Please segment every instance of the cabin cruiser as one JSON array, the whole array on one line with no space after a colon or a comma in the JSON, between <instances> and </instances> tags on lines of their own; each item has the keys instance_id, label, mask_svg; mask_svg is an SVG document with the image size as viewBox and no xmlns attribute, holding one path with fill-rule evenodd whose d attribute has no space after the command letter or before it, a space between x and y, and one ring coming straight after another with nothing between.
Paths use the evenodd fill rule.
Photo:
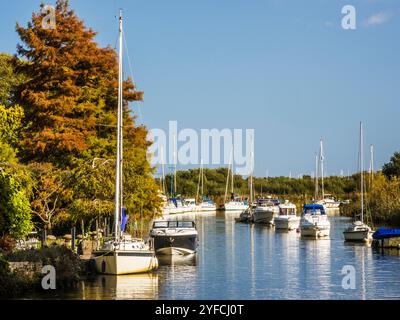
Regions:
<instances>
[{"instance_id":1,"label":"cabin cruiser","mask_svg":"<svg viewBox=\"0 0 400 320\"><path fill-rule=\"evenodd\" d=\"M296 206L288 201L285 201L285 203L279 205L279 215L275 217L274 221L276 229L296 230L299 227L300 219L296 214L297 211Z\"/></svg>"},{"instance_id":2,"label":"cabin cruiser","mask_svg":"<svg viewBox=\"0 0 400 320\"><path fill-rule=\"evenodd\" d=\"M274 219L279 213L279 206L280 202L278 199L274 199L270 197L266 198L262 198L258 199L256 208L255 209L253 214L254 222L257 223L262 223L267 224L274 225Z\"/></svg>"},{"instance_id":3,"label":"cabin cruiser","mask_svg":"<svg viewBox=\"0 0 400 320\"><path fill-rule=\"evenodd\" d=\"M195 222L191 221L180 221L158 220L153 223L152 228L150 232L150 236L153 240L155 253L159 255L186 255L195 253L198 246L198 233L196 227Z\"/></svg>"},{"instance_id":4,"label":"cabin cruiser","mask_svg":"<svg viewBox=\"0 0 400 320\"><path fill-rule=\"evenodd\" d=\"M205 198L204 198L200 204L199 202L199 211L203 212L207 212L216 211L216 209L217 209L215 204L211 199Z\"/></svg>"},{"instance_id":5,"label":"cabin cruiser","mask_svg":"<svg viewBox=\"0 0 400 320\"><path fill-rule=\"evenodd\" d=\"M330 223L326 214L324 206L319 204L304 204L303 211L300 223L300 230L301 236L306 237L311 237L316 238L330 236Z\"/></svg>"},{"instance_id":6,"label":"cabin cruiser","mask_svg":"<svg viewBox=\"0 0 400 320\"><path fill-rule=\"evenodd\" d=\"M247 202L242 200L242 198L237 196L234 196L231 201L225 203L223 207L224 210L227 211L242 211L246 210L249 206Z\"/></svg>"},{"instance_id":7,"label":"cabin cruiser","mask_svg":"<svg viewBox=\"0 0 400 320\"><path fill-rule=\"evenodd\" d=\"M185 207L186 205L188 212L195 212L200 211L200 206L196 204L196 200L193 198L189 199L184 199L183 203Z\"/></svg>"},{"instance_id":8,"label":"cabin cruiser","mask_svg":"<svg viewBox=\"0 0 400 320\"><path fill-rule=\"evenodd\" d=\"M163 211L163 215L178 214L190 212L192 211L190 207L183 200L179 198L170 198L164 206Z\"/></svg>"},{"instance_id":9,"label":"cabin cruiser","mask_svg":"<svg viewBox=\"0 0 400 320\"><path fill-rule=\"evenodd\" d=\"M338 209L341 203L341 202L336 200L333 196L329 194L325 194L324 199L318 201L315 203L323 205L325 209Z\"/></svg>"},{"instance_id":10,"label":"cabin cruiser","mask_svg":"<svg viewBox=\"0 0 400 320\"><path fill-rule=\"evenodd\" d=\"M357 241L364 242L372 241L372 237L373 233L374 233L370 227L361 221L355 221L354 223L347 228L346 229L343 233L344 235L345 241Z\"/></svg>"}]
</instances>

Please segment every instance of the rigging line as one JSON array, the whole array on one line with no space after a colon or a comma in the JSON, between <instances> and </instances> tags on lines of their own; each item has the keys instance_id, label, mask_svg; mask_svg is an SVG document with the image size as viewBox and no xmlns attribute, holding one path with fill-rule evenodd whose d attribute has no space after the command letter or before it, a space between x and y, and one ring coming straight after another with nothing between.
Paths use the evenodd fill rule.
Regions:
<instances>
[{"instance_id":1,"label":"rigging line","mask_svg":"<svg viewBox=\"0 0 400 320\"><path fill-rule=\"evenodd\" d=\"M128 64L130 71L131 77L134 85L136 88L136 84L135 79L133 75L133 70L130 58L129 50L127 44L125 36L125 32L123 32L123 38L125 46L127 59L128 60ZM139 119L143 125L144 122L144 119L141 110L141 105L142 101L136 101L137 102L137 106L139 117Z\"/></svg>"}]
</instances>

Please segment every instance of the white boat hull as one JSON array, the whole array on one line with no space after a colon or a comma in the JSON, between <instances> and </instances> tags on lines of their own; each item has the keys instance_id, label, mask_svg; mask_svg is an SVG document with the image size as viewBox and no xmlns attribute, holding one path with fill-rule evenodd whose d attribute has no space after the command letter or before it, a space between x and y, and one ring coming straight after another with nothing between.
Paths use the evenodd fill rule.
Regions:
<instances>
[{"instance_id":1,"label":"white boat hull","mask_svg":"<svg viewBox=\"0 0 400 320\"><path fill-rule=\"evenodd\" d=\"M300 232L302 237L311 237L315 238L328 237L330 234L330 223L326 216L322 216L313 216L303 217L300 222Z\"/></svg>"},{"instance_id":2,"label":"white boat hull","mask_svg":"<svg viewBox=\"0 0 400 320\"><path fill-rule=\"evenodd\" d=\"M253 214L255 224L256 223L260 223L273 225L274 224L274 220L275 214L273 211L269 211L261 210L256 209Z\"/></svg>"},{"instance_id":3,"label":"white boat hull","mask_svg":"<svg viewBox=\"0 0 400 320\"><path fill-rule=\"evenodd\" d=\"M277 229L294 230L299 229L300 219L299 217L275 217L274 221L276 230Z\"/></svg>"},{"instance_id":4,"label":"white boat hull","mask_svg":"<svg viewBox=\"0 0 400 320\"><path fill-rule=\"evenodd\" d=\"M299 230L301 230L301 236L303 237L320 238L325 237L329 237L330 233L330 228L322 228L314 226L315 227L309 227L305 228L303 227Z\"/></svg>"},{"instance_id":5,"label":"white boat hull","mask_svg":"<svg viewBox=\"0 0 400 320\"><path fill-rule=\"evenodd\" d=\"M153 252L149 250L126 251L124 250L117 250L109 252L98 252L99 255L94 258L96 269L97 272L101 274L119 275L145 273L149 272L158 268L158 261Z\"/></svg>"},{"instance_id":6,"label":"white boat hull","mask_svg":"<svg viewBox=\"0 0 400 320\"><path fill-rule=\"evenodd\" d=\"M249 206L247 205L235 205L225 204L224 209L226 211L242 211L248 209Z\"/></svg>"},{"instance_id":7,"label":"white boat hull","mask_svg":"<svg viewBox=\"0 0 400 320\"><path fill-rule=\"evenodd\" d=\"M354 241L359 242L368 241L372 240L372 232L368 231L369 230L365 230L363 231L344 231L344 235L345 241Z\"/></svg>"},{"instance_id":8,"label":"white boat hull","mask_svg":"<svg viewBox=\"0 0 400 320\"><path fill-rule=\"evenodd\" d=\"M162 255L188 255L196 253L196 251L191 249L176 247L166 247L157 250L157 254Z\"/></svg>"}]
</instances>

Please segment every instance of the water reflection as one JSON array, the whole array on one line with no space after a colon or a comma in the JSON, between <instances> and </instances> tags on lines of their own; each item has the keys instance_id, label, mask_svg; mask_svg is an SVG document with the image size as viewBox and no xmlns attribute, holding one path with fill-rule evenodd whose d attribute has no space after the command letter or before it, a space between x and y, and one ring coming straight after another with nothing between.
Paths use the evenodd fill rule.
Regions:
<instances>
[{"instance_id":1,"label":"water reflection","mask_svg":"<svg viewBox=\"0 0 400 320\"><path fill-rule=\"evenodd\" d=\"M198 300L215 299L374 299L400 299L400 258L398 250L376 250L361 243L344 243L343 231L346 227L349 219L331 216L331 236L326 239L301 239L297 231L283 232L263 226L235 223L234 219L239 213L231 213L217 212L217 214L208 214L180 215L178 219L195 219L199 233L200 243L197 255L182 257L160 257L160 267L154 274L122 277L102 276L93 281L85 281L80 288L62 297L77 299L190 299ZM345 290L342 286L343 274L343 266L354 266L356 273L356 289Z\"/></svg>"},{"instance_id":2,"label":"water reflection","mask_svg":"<svg viewBox=\"0 0 400 320\"><path fill-rule=\"evenodd\" d=\"M192 254L188 255L168 255L158 256L159 265L160 267L165 266L196 266L197 262L197 258L196 254Z\"/></svg>"},{"instance_id":3,"label":"water reflection","mask_svg":"<svg viewBox=\"0 0 400 320\"><path fill-rule=\"evenodd\" d=\"M85 300L108 300L112 299L121 300L131 300L146 299L153 300L158 298L158 273L149 273L146 274L119 276L106 275L98 276L93 281L82 282L81 286L81 295L80 299Z\"/></svg>"}]
</instances>

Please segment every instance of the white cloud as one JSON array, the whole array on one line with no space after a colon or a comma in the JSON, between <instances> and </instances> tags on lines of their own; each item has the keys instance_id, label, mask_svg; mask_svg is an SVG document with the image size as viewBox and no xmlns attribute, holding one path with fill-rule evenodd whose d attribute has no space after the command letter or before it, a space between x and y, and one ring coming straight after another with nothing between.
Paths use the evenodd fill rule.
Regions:
<instances>
[{"instance_id":1,"label":"white cloud","mask_svg":"<svg viewBox=\"0 0 400 320\"><path fill-rule=\"evenodd\" d=\"M381 13L374 14L369 17L365 22L365 25L370 26L382 24L386 22L390 19L390 15L386 13L381 12Z\"/></svg>"}]
</instances>

